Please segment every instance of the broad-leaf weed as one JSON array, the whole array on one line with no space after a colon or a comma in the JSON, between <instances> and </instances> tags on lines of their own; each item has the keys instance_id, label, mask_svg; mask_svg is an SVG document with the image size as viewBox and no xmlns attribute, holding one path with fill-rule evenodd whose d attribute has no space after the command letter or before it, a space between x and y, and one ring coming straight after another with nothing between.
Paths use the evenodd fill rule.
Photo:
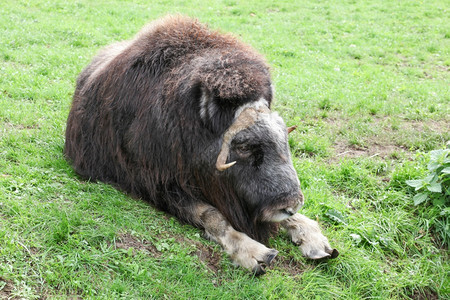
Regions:
<instances>
[{"instance_id":1,"label":"broad-leaf weed","mask_svg":"<svg viewBox=\"0 0 450 300\"><path fill-rule=\"evenodd\" d=\"M429 160L427 167L429 173L423 178L415 180L407 180L406 184L414 188L417 193L413 198L414 205L429 204L427 207L427 215L433 225L436 232L442 240L443 244L448 246L450 241L450 169L450 143L448 143L446 149L441 149L432 151L426 154Z\"/></svg>"}]
</instances>

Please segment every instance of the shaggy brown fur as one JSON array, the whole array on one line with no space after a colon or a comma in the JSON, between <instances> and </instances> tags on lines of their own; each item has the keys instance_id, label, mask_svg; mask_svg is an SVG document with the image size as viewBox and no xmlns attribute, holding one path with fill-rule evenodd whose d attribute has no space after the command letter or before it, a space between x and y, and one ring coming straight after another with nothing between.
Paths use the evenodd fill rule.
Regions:
<instances>
[{"instance_id":1,"label":"shaggy brown fur","mask_svg":"<svg viewBox=\"0 0 450 300\"><path fill-rule=\"evenodd\" d=\"M195 201L203 201L217 208L230 222L233 227L260 241L266 241L274 226L267 223L258 223L255 212L262 209L251 207L234 190L231 182L214 168L224 131L230 126L237 109L244 104L264 97L270 105L272 94L269 71L264 59L251 48L231 36L212 31L195 20L178 16L170 16L146 26L133 40L116 44L104 49L79 76L71 110L68 118L64 153L78 174L86 178L111 183L125 191L149 201L157 207L175 215L185 222L193 223L186 211ZM216 109L205 120L199 116L201 92L207 93Z\"/></svg>"}]
</instances>

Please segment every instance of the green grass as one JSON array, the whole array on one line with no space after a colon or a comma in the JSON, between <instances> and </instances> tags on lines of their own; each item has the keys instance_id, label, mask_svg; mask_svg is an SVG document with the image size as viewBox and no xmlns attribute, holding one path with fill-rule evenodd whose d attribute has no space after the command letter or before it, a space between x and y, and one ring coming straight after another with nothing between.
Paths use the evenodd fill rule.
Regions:
<instances>
[{"instance_id":1,"label":"green grass","mask_svg":"<svg viewBox=\"0 0 450 300\"><path fill-rule=\"evenodd\" d=\"M443 147L450 138L450 104L449 77L450 21L447 1L277 1L184 1L174 4L169 1L38 1L4 0L1 5L0 38L0 297L17 299L62 298L134 299L141 298L307 299L368 298L384 299L449 297L450 288L448 252L426 217L428 206L413 206L413 189L404 184L406 180L424 177L427 163L419 153ZM289 138L294 161L307 200L302 213L320 221L331 243L342 254L336 260L313 262L305 259L283 233L271 240L271 246L281 251L274 265L264 277L255 278L246 271L234 267L218 246L203 239L200 231L158 211L143 202L129 197L107 185L81 181L63 158L64 130L77 75L103 45L131 37L147 22L169 13L177 12L196 17L214 28L233 33L263 53L271 66L276 90L275 108L289 124L300 126Z\"/></svg>"}]
</instances>

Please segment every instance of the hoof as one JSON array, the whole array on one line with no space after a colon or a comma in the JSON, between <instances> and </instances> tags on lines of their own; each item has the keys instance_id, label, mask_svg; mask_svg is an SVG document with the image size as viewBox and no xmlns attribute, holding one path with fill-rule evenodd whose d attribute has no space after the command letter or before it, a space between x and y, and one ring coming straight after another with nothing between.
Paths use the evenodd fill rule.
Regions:
<instances>
[{"instance_id":1,"label":"hoof","mask_svg":"<svg viewBox=\"0 0 450 300\"><path fill-rule=\"evenodd\" d=\"M270 266L272 263L275 257L277 256L278 252L277 250L273 249L271 251L266 257L263 262L268 266Z\"/></svg>"},{"instance_id":2,"label":"hoof","mask_svg":"<svg viewBox=\"0 0 450 300\"><path fill-rule=\"evenodd\" d=\"M255 276L260 276L265 274L266 272L263 266L259 264L253 268L253 272Z\"/></svg>"},{"instance_id":3,"label":"hoof","mask_svg":"<svg viewBox=\"0 0 450 300\"><path fill-rule=\"evenodd\" d=\"M339 253L337 249L332 249L331 251L327 251L327 252L330 256L331 259L337 258L339 255Z\"/></svg>"}]
</instances>

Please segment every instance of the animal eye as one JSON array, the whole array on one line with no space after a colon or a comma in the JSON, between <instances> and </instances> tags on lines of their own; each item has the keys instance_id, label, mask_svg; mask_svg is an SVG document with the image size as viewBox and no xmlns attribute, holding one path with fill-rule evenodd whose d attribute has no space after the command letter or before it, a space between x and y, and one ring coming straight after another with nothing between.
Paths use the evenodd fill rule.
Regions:
<instances>
[{"instance_id":1,"label":"animal eye","mask_svg":"<svg viewBox=\"0 0 450 300\"><path fill-rule=\"evenodd\" d=\"M247 157L251 155L251 147L250 149L249 145L241 144L242 145L237 145L235 148L235 150L239 156L243 157Z\"/></svg>"}]
</instances>

